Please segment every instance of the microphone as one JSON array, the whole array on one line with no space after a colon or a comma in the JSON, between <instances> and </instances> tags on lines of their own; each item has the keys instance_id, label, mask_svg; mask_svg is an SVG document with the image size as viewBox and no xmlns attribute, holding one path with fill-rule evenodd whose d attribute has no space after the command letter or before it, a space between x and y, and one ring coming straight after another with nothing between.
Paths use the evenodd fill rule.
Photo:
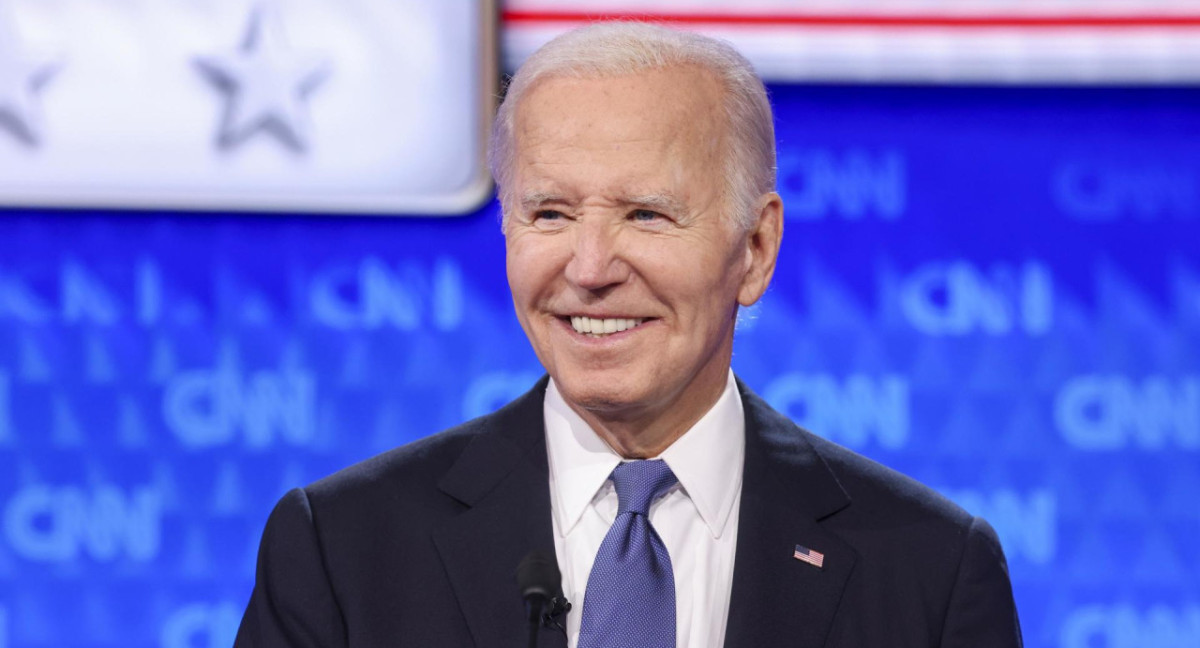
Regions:
<instances>
[{"instance_id":1,"label":"microphone","mask_svg":"<svg viewBox=\"0 0 1200 648\"><path fill-rule=\"evenodd\" d=\"M548 626L557 625L552 618L570 610L571 606L564 597L561 588L561 575L555 558L542 551L535 550L527 554L517 568L516 577L518 586L525 603L529 627L529 648L536 648L539 627L544 624Z\"/></svg>"}]
</instances>

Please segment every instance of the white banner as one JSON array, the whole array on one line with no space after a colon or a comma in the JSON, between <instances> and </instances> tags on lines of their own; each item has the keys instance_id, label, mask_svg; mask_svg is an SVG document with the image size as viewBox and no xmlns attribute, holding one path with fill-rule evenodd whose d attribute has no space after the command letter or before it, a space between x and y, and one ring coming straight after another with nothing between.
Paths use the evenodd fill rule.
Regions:
<instances>
[{"instance_id":1,"label":"white banner","mask_svg":"<svg viewBox=\"0 0 1200 648\"><path fill-rule=\"evenodd\" d=\"M508 0L504 10L506 65L510 70L535 49L561 31L597 19L643 19L700 31L728 40L751 59L764 77L778 81L932 82L1080 84L1084 83L1153 84L1200 83L1200 0L860 0L743 0L578 0L568 3L545 0Z\"/></svg>"},{"instance_id":2,"label":"white banner","mask_svg":"<svg viewBox=\"0 0 1200 648\"><path fill-rule=\"evenodd\" d=\"M453 213L472 209L490 196L490 181L484 163L484 144L496 98L495 6L474 0L198 0L190 3L155 0L0 0L0 204L392 213Z\"/></svg>"}]
</instances>

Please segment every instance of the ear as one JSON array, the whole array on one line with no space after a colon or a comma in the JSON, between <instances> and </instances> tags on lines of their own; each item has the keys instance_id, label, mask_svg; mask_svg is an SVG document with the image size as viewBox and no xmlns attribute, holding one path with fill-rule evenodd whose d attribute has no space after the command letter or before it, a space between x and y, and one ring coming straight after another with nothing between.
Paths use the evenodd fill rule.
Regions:
<instances>
[{"instance_id":1,"label":"ear","mask_svg":"<svg viewBox=\"0 0 1200 648\"><path fill-rule=\"evenodd\" d=\"M783 205L781 197L775 191L763 195L756 204L757 221L753 228L745 234L746 258L748 267L738 294L738 303L747 308L757 302L765 292L773 275L783 233Z\"/></svg>"}]
</instances>

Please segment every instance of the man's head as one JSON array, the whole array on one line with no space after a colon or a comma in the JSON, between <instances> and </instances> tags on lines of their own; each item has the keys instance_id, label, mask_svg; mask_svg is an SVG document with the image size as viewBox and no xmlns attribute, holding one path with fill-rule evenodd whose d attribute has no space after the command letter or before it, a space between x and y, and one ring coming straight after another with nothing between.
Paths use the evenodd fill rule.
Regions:
<instances>
[{"instance_id":1,"label":"man's head","mask_svg":"<svg viewBox=\"0 0 1200 648\"><path fill-rule=\"evenodd\" d=\"M563 36L538 52L515 77L494 134L493 166L504 205L508 275L518 316L538 356L569 404L621 451L630 456L655 453L689 427L713 404L725 384L738 305L752 304L766 291L780 240L782 205L773 190L774 152L769 109L762 86L742 57L717 41L645 25L620 23L592 27Z\"/></svg>"},{"instance_id":2,"label":"man's head","mask_svg":"<svg viewBox=\"0 0 1200 648\"><path fill-rule=\"evenodd\" d=\"M730 204L729 215L743 228L751 227L756 217L752 212L754 200L775 188L776 157L772 113L764 86L748 61L728 44L705 36L637 22L599 23L563 34L538 50L524 62L507 87L506 98L498 111L491 136L488 162L499 189L501 202L506 218L513 204L511 176L513 163L515 114L522 98L542 81L554 78L604 78L630 75L649 70L694 66L704 70L724 88L718 107L730 131L723 161L726 198Z\"/></svg>"}]
</instances>

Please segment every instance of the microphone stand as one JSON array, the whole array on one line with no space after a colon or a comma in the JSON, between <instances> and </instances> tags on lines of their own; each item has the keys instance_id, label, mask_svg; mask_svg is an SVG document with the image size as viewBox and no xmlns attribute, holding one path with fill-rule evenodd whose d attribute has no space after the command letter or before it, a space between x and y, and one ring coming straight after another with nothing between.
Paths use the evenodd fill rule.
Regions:
<instances>
[{"instance_id":1,"label":"microphone stand","mask_svg":"<svg viewBox=\"0 0 1200 648\"><path fill-rule=\"evenodd\" d=\"M528 648L537 648L540 626L551 617L569 611L571 606L562 595L561 586L561 576L555 558L543 552L535 550L531 552L521 561L516 573L516 579L525 603L529 633Z\"/></svg>"},{"instance_id":2,"label":"microphone stand","mask_svg":"<svg viewBox=\"0 0 1200 648\"><path fill-rule=\"evenodd\" d=\"M528 616L528 627L529 631L528 638L528 648L538 648L538 636L545 605L543 598L543 603L537 605L531 601L527 600L526 605Z\"/></svg>"}]
</instances>

